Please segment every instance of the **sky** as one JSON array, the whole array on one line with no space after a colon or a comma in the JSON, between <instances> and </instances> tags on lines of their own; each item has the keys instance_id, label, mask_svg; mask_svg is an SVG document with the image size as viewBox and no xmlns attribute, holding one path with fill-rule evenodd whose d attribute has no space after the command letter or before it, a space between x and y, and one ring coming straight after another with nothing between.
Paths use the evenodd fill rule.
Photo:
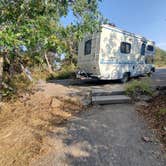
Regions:
<instances>
[{"instance_id":1,"label":"sky","mask_svg":"<svg viewBox=\"0 0 166 166\"><path fill-rule=\"evenodd\" d=\"M157 46L165 50L166 50L166 0L103 0L103 2L99 4L99 9L103 16L110 20L110 22L115 24L118 28L146 37L148 39L155 41ZM73 21L73 16L71 12L69 12L69 15L61 20L64 25L65 25Z\"/></svg>"}]
</instances>

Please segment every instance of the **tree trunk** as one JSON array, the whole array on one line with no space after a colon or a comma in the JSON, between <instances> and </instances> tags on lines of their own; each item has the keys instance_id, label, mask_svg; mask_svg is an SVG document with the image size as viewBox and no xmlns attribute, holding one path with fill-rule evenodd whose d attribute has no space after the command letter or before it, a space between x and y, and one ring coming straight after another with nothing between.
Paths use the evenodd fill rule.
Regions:
<instances>
[{"instance_id":1,"label":"tree trunk","mask_svg":"<svg viewBox=\"0 0 166 166\"><path fill-rule=\"evenodd\" d=\"M53 73L52 68L49 62L46 51L44 54L48 67L49 72L52 73Z\"/></svg>"},{"instance_id":2,"label":"tree trunk","mask_svg":"<svg viewBox=\"0 0 166 166\"><path fill-rule=\"evenodd\" d=\"M2 91L2 82L3 68L3 58L4 57L0 56L0 101L2 97L1 89Z\"/></svg>"}]
</instances>

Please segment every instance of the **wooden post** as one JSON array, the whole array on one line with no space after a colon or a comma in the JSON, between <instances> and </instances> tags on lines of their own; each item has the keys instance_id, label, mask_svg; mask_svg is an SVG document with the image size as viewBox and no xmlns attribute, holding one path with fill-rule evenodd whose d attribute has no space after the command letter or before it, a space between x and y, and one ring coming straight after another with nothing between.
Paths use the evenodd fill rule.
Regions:
<instances>
[{"instance_id":1,"label":"wooden post","mask_svg":"<svg viewBox=\"0 0 166 166\"><path fill-rule=\"evenodd\" d=\"M2 82L3 68L3 56L0 56L0 101L2 97L2 92L1 94L2 90L1 92L2 88Z\"/></svg>"}]
</instances>

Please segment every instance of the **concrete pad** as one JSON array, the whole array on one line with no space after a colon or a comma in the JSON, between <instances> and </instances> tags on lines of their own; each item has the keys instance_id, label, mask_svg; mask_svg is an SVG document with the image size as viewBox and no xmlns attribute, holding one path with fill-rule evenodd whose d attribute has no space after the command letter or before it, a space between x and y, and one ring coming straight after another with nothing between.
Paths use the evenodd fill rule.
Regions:
<instances>
[{"instance_id":1,"label":"concrete pad","mask_svg":"<svg viewBox=\"0 0 166 166\"><path fill-rule=\"evenodd\" d=\"M102 104L100 105L105 104L119 104L126 103L130 103L131 99L130 97L123 95L113 95L109 96L92 96L92 104Z\"/></svg>"}]
</instances>

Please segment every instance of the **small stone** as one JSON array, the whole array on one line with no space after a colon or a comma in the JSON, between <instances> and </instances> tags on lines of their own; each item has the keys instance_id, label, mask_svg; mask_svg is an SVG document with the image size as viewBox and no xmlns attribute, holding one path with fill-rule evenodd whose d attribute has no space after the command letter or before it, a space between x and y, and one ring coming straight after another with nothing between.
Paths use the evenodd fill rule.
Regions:
<instances>
[{"instance_id":1,"label":"small stone","mask_svg":"<svg viewBox=\"0 0 166 166\"><path fill-rule=\"evenodd\" d=\"M82 102L83 106L88 107L90 104L91 106L91 100L89 99L86 99L82 100Z\"/></svg>"},{"instance_id":2,"label":"small stone","mask_svg":"<svg viewBox=\"0 0 166 166\"><path fill-rule=\"evenodd\" d=\"M159 91L155 91L153 94L153 97L155 97L159 95L161 93Z\"/></svg>"},{"instance_id":3,"label":"small stone","mask_svg":"<svg viewBox=\"0 0 166 166\"><path fill-rule=\"evenodd\" d=\"M166 131L166 127L165 126L163 127L164 131Z\"/></svg>"},{"instance_id":4,"label":"small stone","mask_svg":"<svg viewBox=\"0 0 166 166\"><path fill-rule=\"evenodd\" d=\"M150 96L145 95L141 95L140 98L141 101L148 101L152 99L152 97Z\"/></svg>"},{"instance_id":5,"label":"small stone","mask_svg":"<svg viewBox=\"0 0 166 166\"><path fill-rule=\"evenodd\" d=\"M143 106L147 107L148 105L148 103L144 101L140 101L136 103L136 106L140 107L138 106Z\"/></svg>"},{"instance_id":6,"label":"small stone","mask_svg":"<svg viewBox=\"0 0 166 166\"><path fill-rule=\"evenodd\" d=\"M143 136L142 139L143 141L147 143L147 142L151 142L150 138L145 136Z\"/></svg>"}]
</instances>

